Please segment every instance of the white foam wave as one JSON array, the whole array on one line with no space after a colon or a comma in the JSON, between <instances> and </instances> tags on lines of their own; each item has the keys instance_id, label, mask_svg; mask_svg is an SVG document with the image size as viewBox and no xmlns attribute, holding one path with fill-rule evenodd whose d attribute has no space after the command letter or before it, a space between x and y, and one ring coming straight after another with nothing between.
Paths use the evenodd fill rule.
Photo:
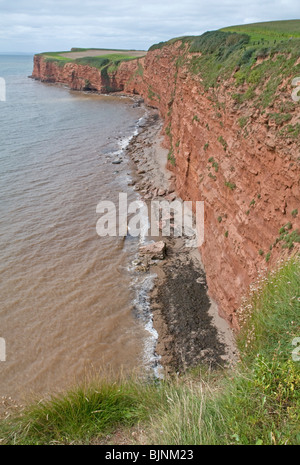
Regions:
<instances>
[{"instance_id":1,"label":"white foam wave","mask_svg":"<svg viewBox=\"0 0 300 465\"><path fill-rule=\"evenodd\" d=\"M153 325L153 317L150 306L149 294L153 287L156 275L152 274L147 276L141 281L139 276L139 281L137 285L136 297L134 301L134 306L137 318L141 319L143 321L145 330L148 334L144 341L143 356L143 361L145 366L150 368L156 378L161 378L163 377L162 373L163 369L160 363L160 357L156 352L156 346L158 338L158 334Z\"/></svg>"}]
</instances>

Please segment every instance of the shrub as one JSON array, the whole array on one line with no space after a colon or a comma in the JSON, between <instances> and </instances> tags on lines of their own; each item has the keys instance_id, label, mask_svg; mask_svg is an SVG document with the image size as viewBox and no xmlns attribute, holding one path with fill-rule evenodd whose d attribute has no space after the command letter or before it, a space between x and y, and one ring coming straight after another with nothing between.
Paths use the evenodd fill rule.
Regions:
<instances>
[{"instance_id":1,"label":"shrub","mask_svg":"<svg viewBox=\"0 0 300 465\"><path fill-rule=\"evenodd\" d=\"M226 142L222 136L220 136L219 135L218 140L221 144L223 147L224 151L226 151L228 146L227 142Z\"/></svg>"},{"instance_id":2,"label":"shrub","mask_svg":"<svg viewBox=\"0 0 300 465\"><path fill-rule=\"evenodd\" d=\"M225 186L229 188L231 190L237 189L236 188L236 184L229 181L225 181Z\"/></svg>"},{"instance_id":3,"label":"shrub","mask_svg":"<svg viewBox=\"0 0 300 465\"><path fill-rule=\"evenodd\" d=\"M244 52L238 63L239 67L240 66L244 64L248 64L250 62L253 55L256 50L255 48L249 48L244 51Z\"/></svg>"},{"instance_id":4,"label":"shrub","mask_svg":"<svg viewBox=\"0 0 300 465\"><path fill-rule=\"evenodd\" d=\"M250 38L247 34L243 34L231 33L220 31L209 31L193 39L190 48L190 52L200 52L208 54L213 54L215 51L219 60L224 60L235 50L245 44L249 42Z\"/></svg>"},{"instance_id":5,"label":"shrub","mask_svg":"<svg viewBox=\"0 0 300 465\"><path fill-rule=\"evenodd\" d=\"M238 119L239 126L242 128L244 128L246 125L248 121L248 117L242 117Z\"/></svg>"},{"instance_id":6,"label":"shrub","mask_svg":"<svg viewBox=\"0 0 300 465\"><path fill-rule=\"evenodd\" d=\"M269 119L275 121L276 125L281 125L291 120L292 119L292 115L291 114L279 113L270 113L269 115Z\"/></svg>"}]
</instances>

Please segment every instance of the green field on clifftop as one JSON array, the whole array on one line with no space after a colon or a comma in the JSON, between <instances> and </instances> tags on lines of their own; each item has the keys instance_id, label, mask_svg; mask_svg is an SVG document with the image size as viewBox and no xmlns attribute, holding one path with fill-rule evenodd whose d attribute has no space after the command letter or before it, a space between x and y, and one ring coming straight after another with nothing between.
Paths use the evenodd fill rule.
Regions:
<instances>
[{"instance_id":1,"label":"green field on clifftop","mask_svg":"<svg viewBox=\"0 0 300 465\"><path fill-rule=\"evenodd\" d=\"M300 38L300 20L287 20L283 21L274 21L232 26L219 29L219 30L227 33L246 34L249 36L249 42L267 42L274 43L291 39ZM149 50L153 50L173 43L179 40L186 42L192 42L200 36L183 36L181 37L173 38L167 41L152 45ZM212 32L219 32L217 31L209 31Z\"/></svg>"},{"instance_id":2,"label":"green field on clifftop","mask_svg":"<svg viewBox=\"0 0 300 465\"><path fill-rule=\"evenodd\" d=\"M69 51L47 52L39 54L44 56L46 62L56 62L59 66L63 66L67 63L72 62L79 64L86 65L100 69L104 67L112 66L116 67L123 61L133 60L146 54L146 52L133 50L95 49L73 48Z\"/></svg>"},{"instance_id":3,"label":"green field on clifftop","mask_svg":"<svg viewBox=\"0 0 300 465\"><path fill-rule=\"evenodd\" d=\"M277 40L275 41L285 40L291 38L300 38L300 20L288 20L284 21L276 21L257 23L235 26L227 27L220 30L227 32L246 33L251 37L251 41L257 41L261 40L272 41Z\"/></svg>"},{"instance_id":4,"label":"green field on clifftop","mask_svg":"<svg viewBox=\"0 0 300 465\"><path fill-rule=\"evenodd\" d=\"M290 20L234 26L214 31L209 31L199 36L190 36L179 38L153 45L149 50L155 51L181 40L183 53L178 62L178 66L185 66L195 77L200 76L205 90L216 89L226 80L234 78L236 91L231 94L237 105L245 104L264 109L272 106L277 98L291 91L287 88L286 83L300 74L300 20ZM294 128L286 128L288 134L294 133ZM289 114L283 110L275 111L286 113L286 118L290 118Z\"/></svg>"}]
</instances>

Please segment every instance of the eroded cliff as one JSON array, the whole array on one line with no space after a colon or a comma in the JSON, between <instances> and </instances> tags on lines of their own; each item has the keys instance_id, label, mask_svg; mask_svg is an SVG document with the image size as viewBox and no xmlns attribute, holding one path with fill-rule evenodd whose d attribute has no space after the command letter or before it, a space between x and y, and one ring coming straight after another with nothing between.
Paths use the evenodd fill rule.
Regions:
<instances>
[{"instance_id":1,"label":"eroded cliff","mask_svg":"<svg viewBox=\"0 0 300 465\"><path fill-rule=\"evenodd\" d=\"M90 89L101 92L116 91L138 94L143 97L146 103L158 108L164 120L164 145L169 148L168 165L173 174L177 192L184 200L205 201L205 241L201 250L210 295L217 301L221 313L234 327L238 327L236 312L251 283L255 280L260 270L275 263L282 254L299 248L300 236L300 184L300 153L299 148L300 126L299 105L291 99L291 78L300 75L299 59L290 63L289 71L281 74L273 86L273 76L264 74L264 69L272 69L282 55L257 57L244 72L242 65L236 65L223 76L214 75L215 85L211 85L201 52L191 51L189 42L178 40L149 51L145 57L135 60L123 62L112 72L74 63L60 64L54 61L47 61L43 55L35 56L32 77L43 81L63 83L76 90ZM260 78L262 86L257 86Z\"/></svg>"}]
</instances>

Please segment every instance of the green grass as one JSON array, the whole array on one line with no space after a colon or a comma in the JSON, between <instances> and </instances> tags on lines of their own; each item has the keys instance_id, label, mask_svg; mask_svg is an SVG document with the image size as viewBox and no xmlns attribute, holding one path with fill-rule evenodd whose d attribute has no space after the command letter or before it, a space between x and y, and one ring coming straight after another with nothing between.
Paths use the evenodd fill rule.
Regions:
<instances>
[{"instance_id":1,"label":"green grass","mask_svg":"<svg viewBox=\"0 0 300 465\"><path fill-rule=\"evenodd\" d=\"M33 403L22 412L22 416L12 419L0 426L0 436L5 438L6 444L53 444L88 443L91 439L96 437L101 438L105 435L112 432L117 426L129 427L149 417L151 412L157 404L163 402L161 395L164 396L164 391L154 383L145 383L126 380L113 382L103 379L90 382L86 385L78 386L64 394L53 396L48 400Z\"/></svg>"},{"instance_id":2,"label":"green grass","mask_svg":"<svg viewBox=\"0 0 300 465\"><path fill-rule=\"evenodd\" d=\"M83 52L91 50L114 51L119 53L122 52L134 52L137 50L131 49L132 50L124 49L119 49L101 48L82 48L74 47L70 49L72 50L71 51L65 52L58 52L61 53L66 53L79 52Z\"/></svg>"},{"instance_id":3,"label":"green grass","mask_svg":"<svg viewBox=\"0 0 300 465\"><path fill-rule=\"evenodd\" d=\"M160 445L229 444L247 445L252 444L300 444L300 361L293 358L294 341L300 334L300 255L295 255L280 263L278 267L252 285L249 296L244 301L237 315L242 329L237 337L240 351L240 361L235 367L213 371L206 367L196 367L181 375L174 375L163 381L155 381L139 379L99 380L76 387L68 392L30 405L20 414L0 421L0 438L2 444L78 444L101 443L104 435L111 434L117 429L127 433L127 443L133 443L130 428L141 424L143 428L143 443Z\"/></svg>"},{"instance_id":4,"label":"green grass","mask_svg":"<svg viewBox=\"0 0 300 465\"><path fill-rule=\"evenodd\" d=\"M291 114L281 113L270 113L269 116L269 120L274 121L276 125L281 125L291 120L292 119L292 115Z\"/></svg>"},{"instance_id":5,"label":"green grass","mask_svg":"<svg viewBox=\"0 0 300 465\"><path fill-rule=\"evenodd\" d=\"M74 59L73 61L78 64L86 65L94 67L101 69L103 66L108 65L112 65L112 64L116 66L120 64L122 61L126 61L135 60L136 58L137 57L115 53L117 54L112 54L94 57L85 57Z\"/></svg>"},{"instance_id":6,"label":"green grass","mask_svg":"<svg viewBox=\"0 0 300 465\"><path fill-rule=\"evenodd\" d=\"M228 146L227 142L226 142L222 136L220 136L219 135L218 140L223 147L224 151L226 151Z\"/></svg>"},{"instance_id":7,"label":"green grass","mask_svg":"<svg viewBox=\"0 0 300 465\"><path fill-rule=\"evenodd\" d=\"M162 409L154 418L150 430L152 444L244 444L300 444L300 361L292 360L293 339L300 335L300 260L298 255L279 265L278 269L263 277L253 286L251 294L240 309L240 315L242 327L238 340L240 350L241 360L236 369L214 374L199 372L198 379L191 381L188 377L179 397L177 392L169 396L170 407L167 411Z\"/></svg>"},{"instance_id":8,"label":"green grass","mask_svg":"<svg viewBox=\"0 0 300 465\"><path fill-rule=\"evenodd\" d=\"M48 52L42 53L46 62L55 62L59 66L63 66L67 63L72 62L81 65L85 65L97 68L98 69L105 74L116 71L118 67L121 62L126 61L136 60L138 58L133 55L122 54L120 51L116 51L116 53L105 55L101 55L93 57L85 57L73 59L72 57L65 57L60 55L63 53L72 53L70 52ZM81 51L90 50L90 49L79 49L76 51Z\"/></svg>"},{"instance_id":9,"label":"green grass","mask_svg":"<svg viewBox=\"0 0 300 465\"><path fill-rule=\"evenodd\" d=\"M300 133L300 124L298 123L294 124L296 125L289 124L284 127L280 132L280 135L286 138L290 138L295 139L299 137Z\"/></svg>"},{"instance_id":10,"label":"green grass","mask_svg":"<svg viewBox=\"0 0 300 465\"><path fill-rule=\"evenodd\" d=\"M237 90L231 96L239 106L246 104L262 110L268 107L272 107L277 100L282 106L281 92L284 92L283 82L291 81L294 77L300 74L300 64L295 65L300 56L300 20L269 22L230 27L215 31L209 31L199 36L190 36L174 39L154 45L149 50L154 50L171 45L176 41L181 40L182 55L180 59L181 66L187 66L193 75L200 76L205 90L218 88L224 80L234 77ZM298 127L294 130L290 127L285 126L280 134L286 137L298 137ZM279 119L281 125L285 123L291 118L286 115L286 121L282 115ZM280 113L289 113L288 109L280 109ZM290 101L290 107L296 107Z\"/></svg>"},{"instance_id":11,"label":"green grass","mask_svg":"<svg viewBox=\"0 0 300 465\"><path fill-rule=\"evenodd\" d=\"M297 254L286 261L282 261L277 269L270 271L268 275L252 286L252 295L249 302L242 307L240 311L241 317L244 321L243 329L240 333L239 340L240 349L246 356L248 360L255 361L258 354L268 360L272 360L274 356L277 361L285 363L291 359L292 346L291 343L294 337L300 336L300 256ZM296 366L300 369L299 362Z\"/></svg>"},{"instance_id":12,"label":"green grass","mask_svg":"<svg viewBox=\"0 0 300 465\"><path fill-rule=\"evenodd\" d=\"M72 59L65 57L61 56L60 53L67 53L65 52L47 52L49 53L45 53L39 54L44 56L44 60L47 62L54 62L60 66L64 66L65 64L73 61Z\"/></svg>"},{"instance_id":13,"label":"green grass","mask_svg":"<svg viewBox=\"0 0 300 465\"><path fill-rule=\"evenodd\" d=\"M216 49L213 48L213 34L207 38L212 42L203 47L204 52L202 56L196 55L190 59L189 65L192 73L196 75L201 75L205 89L218 87L223 80L229 78L234 75L237 91L231 96L240 104L247 103L252 101L254 106L265 108L272 105L278 96L279 91L283 81L287 78L291 79L300 73L300 65L295 65L300 55L300 39L286 40L282 42L269 44L267 48L262 48L260 43L255 45L246 42L243 35L240 35L240 41L236 40L235 45L226 45L232 35L238 36L239 35L227 32L228 36L226 40L223 36L223 46L216 42ZM263 62L258 62L259 57L263 57ZM218 37L218 31L215 31L216 36ZM247 85L246 89L243 84Z\"/></svg>"},{"instance_id":14,"label":"green grass","mask_svg":"<svg viewBox=\"0 0 300 465\"><path fill-rule=\"evenodd\" d=\"M250 36L252 41L264 41L285 40L291 38L300 38L300 20L284 20L282 21L274 21L258 23L254 23L245 25L233 26L220 29L226 32L244 33Z\"/></svg>"},{"instance_id":15,"label":"green grass","mask_svg":"<svg viewBox=\"0 0 300 465\"><path fill-rule=\"evenodd\" d=\"M278 244L276 243L281 243L282 248L284 249L286 248L290 250L294 248L295 244L300 243L300 231L297 229L293 230L293 226L289 221L286 225L282 226L279 230L279 235L276 239L274 245ZM297 214L297 210L293 210L292 213L293 219Z\"/></svg>"},{"instance_id":16,"label":"green grass","mask_svg":"<svg viewBox=\"0 0 300 465\"><path fill-rule=\"evenodd\" d=\"M225 181L225 186L229 188L229 189L233 191L235 188L236 190L236 184L229 181Z\"/></svg>"}]
</instances>

